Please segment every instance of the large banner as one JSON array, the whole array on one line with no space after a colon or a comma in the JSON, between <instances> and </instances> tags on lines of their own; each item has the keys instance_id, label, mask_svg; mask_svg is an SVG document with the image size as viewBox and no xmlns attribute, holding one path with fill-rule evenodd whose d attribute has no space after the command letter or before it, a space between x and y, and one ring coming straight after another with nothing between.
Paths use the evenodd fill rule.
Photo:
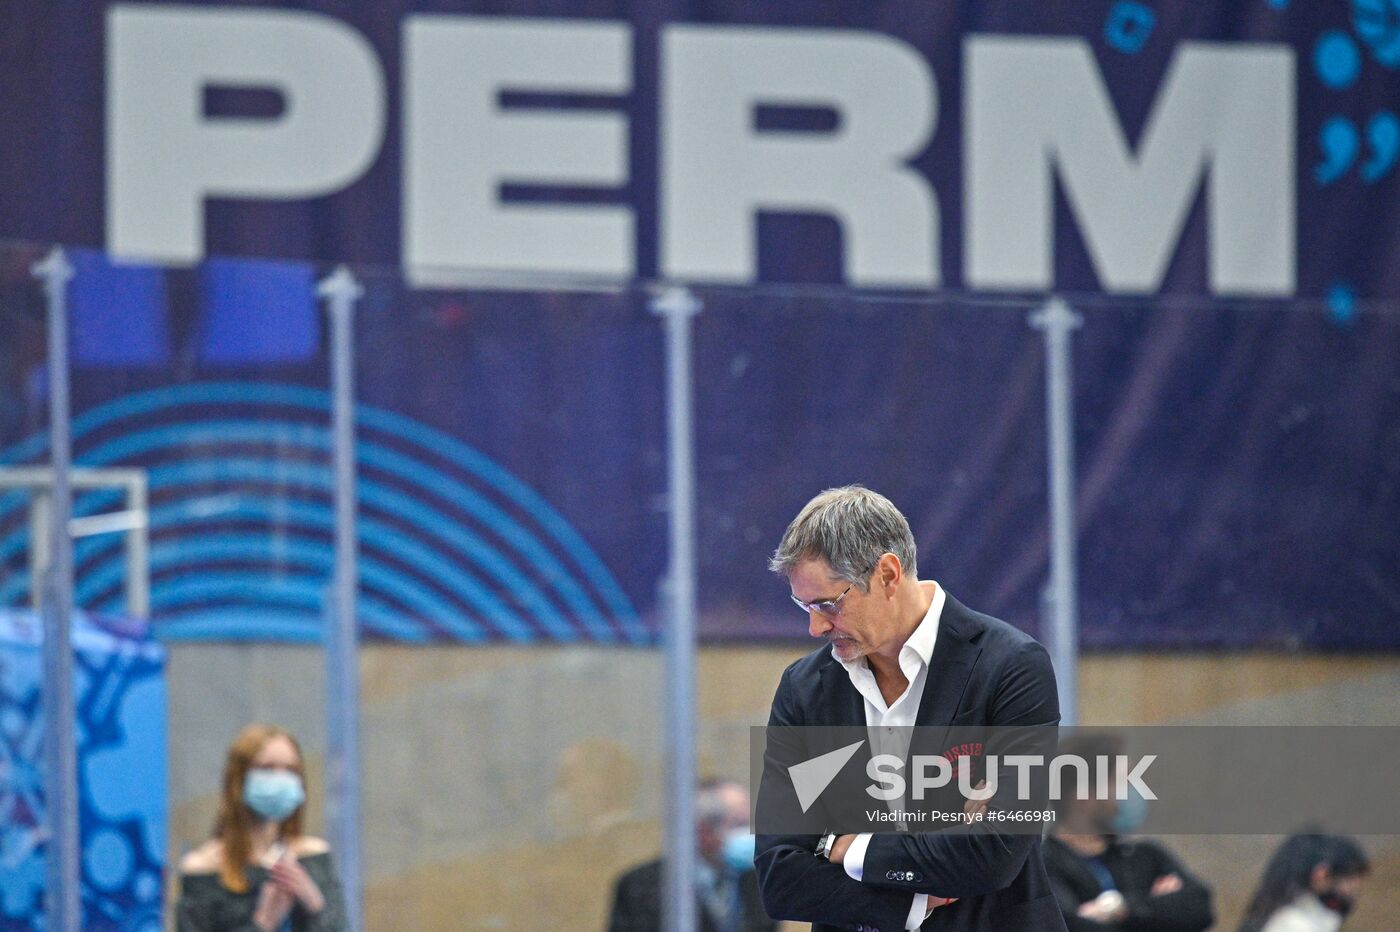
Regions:
<instances>
[{"instance_id":1,"label":"large banner","mask_svg":"<svg viewBox=\"0 0 1400 932\"><path fill-rule=\"evenodd\" d=\"M562 19L558 3L306 2L293 5L114 3L62 8L40 0L10 0L0 11L0 32L13 47L2 57L0 235L107 248L119 256L188 263L212 254L397 264L426 286L461 268L610 279L661 278L716 282L839 281L863 287L1213 295L1399 297L1400 26L1394 0L1182 2L868 2L606 3Z\"/></svg>"},{"instance_id":2,"label":"large banner","mask_svg":"<svg viewBox=\"0 0 1400 932\"><path fill-rule=\"evenodd\" d=\"M1400 465L1400 315L1363 313L1345 323L1325 313L1266 306L1220 312L1149 304L1085 309L1074 343L1081 609L1087 646L1396 647ZM594 295L410 289L399 279L366 277L357 317L362 617L368 635L414 641L651 643L659 630L667 541L663 331L644 291ZM784 527L808 497L824 487L858 481L887 493L909 516L920 548L919 570L968 603L1036 631L1049 567L1042 337L1027 322L1035 305L701 292L694 355L702 634L714 638L805 638L806 621L764 566ZM190 273L112 264L96 253L73 253L74 457L81 466L143 469L149 484L151 606L161 638L319 637L332 559L332 480L325 348L310 266L212 259ZM16 299L0 320L6 384L0 467L45 461L42 320ZM78 604L109 612L126 606L129 577L122 534L84 536L77 542ZM0 603L23 604L32 594L31 496L0 494ZM85 490L75 504L79 517L121 509L120 489ZM38 307L38 285L24 277L6 288Z\"/></svg>"},{"instance_id":3,"label":"large banner","mask_svg":"<svg viewBox=\"0 0 1400 932\"><path fill-rule=\"evenodd\" d=\"M6 156L0 163L0 234L73 246L74 453L80 465L143 468L150 482L152 628L163 638L317 637L323 625L332 527L326 348L314 284L332 262L351 261L366 291L357 311L362 621L369 635L410 641L654 643L667 545L663 341L646 280L689 281L701 298L695 357L702 632L708 638L803 638L806 624L763 564L789 518L821 487L860 481L888 494L912 519L923 573L969 604L1036 631L1048 561L1042 345L1027 318L1046 292L1066 293L1084 318L1074 355L1083 644L1090 647L1400 647L1400 382L1399 170L1400 28L1394 0L1341 3L790 3L590 5L588 15L560 19L556 5L404 4L113 4L76 17L47 4L17 0L0 8L0 33L30 51L0 57ZM45 461L42 296L27 270L44 248L13 245L0 270L0 467ZM109 533L78 542L79 603L119 611L126 596L122 541ZM0 494L0 605L30 597L29 497ZM80 497L79 516L112 509L109 489Z\"/></svg>"}]
</instances>

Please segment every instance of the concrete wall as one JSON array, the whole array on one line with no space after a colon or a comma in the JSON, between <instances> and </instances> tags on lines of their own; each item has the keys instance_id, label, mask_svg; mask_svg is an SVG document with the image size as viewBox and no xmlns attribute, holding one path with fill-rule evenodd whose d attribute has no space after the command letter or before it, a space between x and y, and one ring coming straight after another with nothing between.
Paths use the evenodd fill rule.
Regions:
<instances>
[{"instance_id":1,"label":"concrete wall","mask_svg":"<svg viewBox=\"0 0 1400 932\"><path fill-rule=\"evenodd\" d=\"M653 651L590 648L428 647L366 646L362 661L365 909L369 930L540 929L566 917L571 928L603 929L611 880L626 867L659 851L661 656ZM1400 658L1250 654L1088 656L1081 666L1082 719L1086 724L1221 723L1400 724ZM171 858L208 836L224 748L238 728L255 719L283 724L301 737L310 762L311 826L321 830L322 675L319 652L311 647L173 645L169 659ZM703 772L747 778L749 725L763 724L780 672L806 645L785 648L708 648L700 656L700 758ZM1276 838L1182 836L1165 840L1216 891L1221 930L1233 928ZM1394 838L1366 838L1378 868L1348 929L1390 929L1388 916L1400 915L1400 843Z\"/></svg>"}]
</instances>

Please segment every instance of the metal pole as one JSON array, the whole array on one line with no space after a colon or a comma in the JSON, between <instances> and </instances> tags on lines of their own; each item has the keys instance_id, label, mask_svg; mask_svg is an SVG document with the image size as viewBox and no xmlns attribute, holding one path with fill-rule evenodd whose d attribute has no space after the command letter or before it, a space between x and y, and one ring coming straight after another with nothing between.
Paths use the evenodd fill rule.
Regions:
<instances>
[{"instance_id":1,"label":"metal pole","mask_svg":"<svg viewBox=\"0 0 1400 932\"><path fill-rule=\"evenodd\" d=\"M72 539L68 531L72 505L70 477L71 465L69 375L67 320L67 287L74 271L62 249L55 247L31 272L42 281L48 304L47 327L47 369L50 406L50 442L53 483L49 499L48 541L50 552L43 580L43 695L46 767L44 776L45 808L47 820L45 929L77 932L81 921L77 763L71 627L73 608L73 564Z\"/></svg>"},{"instance_id":2,"label":"metal pole","mask_svg":"<svg viewBox=\"0 0 1400 932\"><path fill-rule=\"evenodd\" d=\"M666 335L670 555L666 589L670 596L664 623L666 772L664 929L668 932L693 932L697 928L695 795L696 779L695 748L696 602L695 492L690 334L692 319L701 309L701 303L685 288L668 288L652 299L649 310L663 319Z\"/></svg>"},{"instance_id":3,"label":"metal pole","mask_svg":"<svg viewBox=\"0 0 1400 932\"><path fill-rule=\"evenodd\" d=\"M326 716L327 746L326 763L328 832L337 861L344 894L349 928L354 932L362 929L362 886L360 852L359 687L357 611L356 448L355 444L353 327L354 307L364 290L343 265L320 283L317 293L327 301L331 335L332 453L335 481L335 556L326 643Z\"/></svg>"},{"instance_id":4,"label":"metal pole","mask_svg":"<svg viewBox=\"0 0 1400 932\"><path fill-rule=\"evenodd\" d=\"M126 560L128 610L134 618L147 618L150 612L149 517L149 501L147 481L144 472L130 482L127 491L127 509L146 518L132 526L126 536L127 555Z\"/></svg>"},{"instance_id":5,"label":"metal pole","mask_svg":"<svg viewBox=\"0 0 1400 932\"><path fill-rule=\"evenodd\" d=\"M1071 333L1082 325L1082 319L1060 298L1052 298L1030 317L1031 325L1044 333L1046 364L1046 386L1049 459L1051 580L1046 600L1049 608L1048 647L1057 676L1062 725L1078 724L1078 631L1076 540L1074 517L1074 465Z\"/></svg>"},{"instance_id":6,"label":"metal pole","mask_svg":"<svg viewBox=\"0 0 1400 932\"><path fill-rule=\"evenodd\" d=\"M47 488L33 492L30 509L30 533L29 544L31 551L30 569L31 573L31 607L36 614L43 613L48 575L53 546L50 536L50 522L52 518L51 494Z\"/></svg>"}]
</instances>

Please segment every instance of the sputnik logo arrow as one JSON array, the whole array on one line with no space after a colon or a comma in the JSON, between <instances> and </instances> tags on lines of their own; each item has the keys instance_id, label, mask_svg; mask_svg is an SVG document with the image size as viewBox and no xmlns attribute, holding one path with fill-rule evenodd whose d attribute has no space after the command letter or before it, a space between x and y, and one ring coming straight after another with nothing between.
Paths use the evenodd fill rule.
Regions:
<instances>
[{"instance_id":1,"label":"sputnik logo arrow","mask_svg":"<svg viewBox=\"0 0 1400 932\"><path fill-rule=\"evenodd\" d=\"M795 789L802 812L806 813L811 806L865 741L861 740L852 744L807 760L787 768Z\"/></svg>"}]
</instances>

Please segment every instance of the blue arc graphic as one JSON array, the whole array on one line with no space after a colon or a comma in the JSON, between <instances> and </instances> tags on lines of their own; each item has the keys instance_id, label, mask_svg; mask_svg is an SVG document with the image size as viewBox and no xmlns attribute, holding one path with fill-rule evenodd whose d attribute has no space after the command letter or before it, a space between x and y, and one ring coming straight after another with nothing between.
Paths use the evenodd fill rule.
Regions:
<instances>
[{"instance_id":1,"label":"blue arc graphic","mask_svg":"<svg viewBox=\"0 0 1400 932\"><path fill-rule=\"evenodd\" d=\"M604 619L556 557L495 507L471 495L470 489L444 478L407 457L365 440L357 444L359 462L404 478L410 478L439 497L447 507L459 507L521 551L525 563L536 567L561 589L565 603L596 636L607 637L611 634ZM329 431L302 425L285 425L273 422L219 420L199 423L187 431L161 427L128 434L90 450L83 461L106 464L174 446L223 445L242 442L300 447L328 454L330 449ZM469 532L454 533L455 528L430 509L398 491L371 480L359 480L361 505L380 507L385 513L412 517L414 525L427 535L449 536L463 554L497 573L508 590L524 594L529 608L541 618L551 620L560 613L528 577L521 575L507 556ZM330 495L333 491L333 478L328 466L264 460L265 468L243 478L286 484L304 479L307 486ZM151 490L163 487L166 475L178 482L186 478L184 472L161 466L150 473ZM224 459L190 461L217 464Z\"/></svg>"},{"instance_id":2,"label":"blue arc graphic","mask_svg":"<svg viewBox=\"0 0 1400 932\"><path fill-rule=\"evenodd\" d=\"M615 580L575 530L536 493L492 461L458 441L404 417L375 408L360 407L357 453L362 468L400 480L393 488L373 478L361 479L362 587L375 611L363 613L367 627L392 637L421 641L427 634L406 613L461 641L478 641L490 635L523 642L537 639L648 642L652 638ZM177 448L221 447L221 455L163 463L149 470L151 490L165 494L201 485L200 498L184 497L152 509L152 568L158 575L153 599L166 607L170 630L213 630L228 613L169 594L212 591L167 577L183 570L199 572L199 561L266 564L282 569L223 571L226 592L260 590L270 581L284 580L288 564L328 573L329 542L318 548L313 537L301 537L290 552L285 534L274 540L218 528L210 541L191 540L206 522L259 521L329 533L330 468L314 463L229 456L229 445L252 444L324 454L331 448L327 428L301 421L218 419L169 423L171 409L186 405L276 405L323 416L329 407L325 391L295 386L255 383L210 383L158 389L123 397L82 414L74 420L74 440L128 418L160 413L167 423L118 436L79 454L80 465L106 465ZM119 541L110 536L80 541L74 557L84 573L79 598L100 598L104 607L115 607L118 596L105 597L121 576ZM275 600L278 619L299 618L303 633L321 626L320 601L313 605L304 579ZM479 482L529 523L504 512L490 497L421 460L371 439L375 433L407 443ZM0 463L31 461L47 450L47 437L36 434L0 454ZM92 513L120 499L114 491L80 495L73 513ZM12 557L26 545L22 529L0 540L0 558ZM13 576L0 587L0 603L14 600L27 581ZM27 500L21 494L0 495L0 519ZM455 512L487 532L507 550L466 528ZM206 504L211 497L234 501L211 516ZM228 492L209 496L209 485L232 485ZM522 618L497 593L504 595L526 615ZM492 582L486 584L470 570L474 566ZM266 496L266 485L276 486L280 496ZM314 590L324 601L324 579ZM291 489L302 499L286 500Z\"/></svg>"},{"instance_id":3,"label":"blue arc graphic","mask_svg":"<svg viewBox=\"0 0 1400 932\"><path fill-rule=\"evenodd\" d=\"M151 546L150 569L156 575L213 564L235 562L257 566L275 565L292 569L316 570L321 580L329 580L334 561L334 550L322 539L279 534L275 542L264 535L253 533L220 533L216 539L164 541ZM367 594L379 596L413 612L416 617L430 621L466 641L482 640L480 626L460 619L460 611L428 587L404 576L370 556L360 557L359 576ZM110 591L119 588L125 574L121 559L108 560L83 575L75 597L81 603L95 603L100 611L120 611L121 594ZM267 578L266 573L243 570L240 574L255 586ZM423 640L422 626L402 624L398 627L415 631L411 640Z\"/></svg>"},{"instance_id":4,"label":"blue arc graphic","mask_svg":"<svg viewBox=\"0 0 1400 932\"><path fill-rule=\"evenodd\" d=\"M367 550L376 549L432 574L427 578L446 589L511 640L532 640L535 632L464 566L451 562L417 540L373 518L361 518L360 529ZM228 496L213 516L222 521L275 522L290 529L301 528L323 532L326 536L323 546L331 553L329 538L334 526L334 510L327 504L302 501L278 501L270 498L240 493ZM117 540L106 536L79 541L75 550L75 565L82 567L96 556L103 561L83 573L79 588L80 599L88 592L84 587L90 573L119 578L124 572ZM207 504L200 499L189 498L153 508L150 517L154 528L173 529L199 524L211 517ZM458 617L444 628L451 635L471 642L484 639L479 626ZM27 574L17 574L0 589L0 604L18 600L28 588ZM0 543L0 551L24 545L24 532L16 531ZM395 588L412 579L401 573L395 577ZM174 546L185 546L195 531L175 542ZM158 543L152 547L152 570L156 569L154 562ZM216 540L227 539L226 532L220 531ZM115 610L116 604L109 601L106 605ZM269 565L280 565L274 557Z\"/></svg>"},{"instance_id":5,"label":"blue arc graphic","mask_svg":"<svg viewBox=\"0 0 1400 932\"><path fill-rule=\"evenodd\" d=\"M233 604L290 609L310 618L321 619L327 585L325 578L319 575L289 574L277 578L267 576L250 578L248 574L202 572L198 575L170 581L152 592L152 610L156 615L189 606L207 608L212 604ZM421 640L421 628L405 621L402 613L368 595L361 595L360 614L391 636Z\"/></svg>"},{"instance_id":6,"label":"blue arc graphic","mask_svg":"<svg viewBox=\"0 0 1400 932\"><path fill-rule=\"evenodd\" d=\"M487 457L454 438L401 415L371 406L361 405L356 408L356 427L375 431L412 443L451 463L499 493L535 521L584 571L584 577L598 590L613 618L625 619L645 637L634 608L601 561L575 530L536 492ZM223 382L166 387L125 396L86 412L73 420L73 439L123 418L146 415L155 411L187 405L265 405L295 408L324 417L329 410L329 395L323 390L286 384ZM41 433L15 446L0 462L29 460L47 451L47 437Z\"/></svg>"}]
</instances>

